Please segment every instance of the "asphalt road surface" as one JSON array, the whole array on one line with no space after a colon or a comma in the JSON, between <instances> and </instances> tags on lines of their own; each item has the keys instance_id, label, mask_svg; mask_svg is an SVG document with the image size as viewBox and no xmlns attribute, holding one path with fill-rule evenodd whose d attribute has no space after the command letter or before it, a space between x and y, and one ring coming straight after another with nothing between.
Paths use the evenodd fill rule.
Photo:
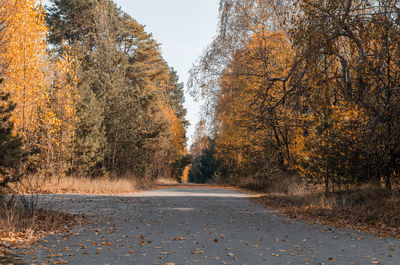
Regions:
<instances>
[{"instance_id":1,"label":"asphalt road surface","mask_svg":"<svg viewBox=\"0 0 400 265\"><path fill-rule=\"evenodd\" d=\"M21 256L26 264L141 264L145 265L158 264L164 265L195 264L276 264L355 264L359 265L372 264L400 264L400 240L392 239L380 239L354 231L339 230L327 226L311 225L293 220L282 218L277 214L254 203L248 195L236 191L203 187L171 187L123 196L42 195L39 203L43 205L51 205L55 208L72 213L85 213L91 223L77 229L73 235L56 235L45 238L32 248L33 253Z\"/></svg>"}]
</instances>

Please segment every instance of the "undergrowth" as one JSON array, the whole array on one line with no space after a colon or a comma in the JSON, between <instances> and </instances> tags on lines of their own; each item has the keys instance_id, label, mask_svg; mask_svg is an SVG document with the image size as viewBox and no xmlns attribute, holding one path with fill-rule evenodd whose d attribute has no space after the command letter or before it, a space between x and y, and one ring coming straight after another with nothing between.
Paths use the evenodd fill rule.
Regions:
<instances>
[{"instance_id":1,"label":"undergrowth","mask_svg":"<svg viewBox=\"0 0 400 265\"><path fill-rule=\"evenodd\" d=\"M73 215L57 211L40 209L36 207L36 198L32 196L0 196L0 258L4 258L8 251L12 248L29 244L34 242L41 237L49 233L72 231L72 228L83 220L82 216Z\"/></svg>"},{"instance_id":2,"label":"undergrowth","mask_svg":"<svg viewBox=\"0 0 400 265\"><path fill-rule=\"evenodd\" d=\"M391 237L400 238L400 186L396 183L393 190L387 190L376 184L367 184L360 186L347 186L345 191L341 191L326 193L323 191L325 187L318 185L308 185L297 177L280 175L273 179L264 180L255 178L244 179L237 185L248 190L256 191L262 194L254 200L269 208L276 210L285 216L309 222L336 226L341 228L354 229L383 237Z\"/></svg>"},{"instance_id":3,"label":"undergrowth","mask_svg":"<svg viewBox=\"0 0 400 265\"><path fill-rule=\"evenodd\" d=\"M51 194L75 193L80 194L117 194L132 193L152 186L154 181L150 179L138 179L130 176L118 177L103 177L93 178L69 176L50 176L46 177L38 175L32 175L23 178L19 183L12 184L11 189L18 194L36 194L40 193Z\"/></svg>"}]
</instances>

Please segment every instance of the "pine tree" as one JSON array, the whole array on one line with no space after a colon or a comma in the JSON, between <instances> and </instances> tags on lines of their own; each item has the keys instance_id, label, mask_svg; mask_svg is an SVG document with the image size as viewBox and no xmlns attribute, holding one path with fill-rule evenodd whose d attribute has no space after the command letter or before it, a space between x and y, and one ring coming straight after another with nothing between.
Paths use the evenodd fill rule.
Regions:
<instances>
[{"instance_id":1,"label":"pine tree","mask_svg":"<svg viewBox=\"0 0 400 265\"><path fill-rule=\"evenodd\" d=\"M10 95L4 92L1 87L0 94L0 188L6 188L10 182L18 181L21 175L18 169L21 161L22 155L22 142L20 137L14 135L13 130L14 125L10 120L12 112L15 108L16 105L10 102Z\"/></svg>"},{"instance_id":2,"label":"pine tree","mask_svg":"<svg viewBox=\"0 0 400 265\"><path fill-rule=\"evenodd\" d=\"M86 176L86 175L93 176L97 175L103 172L104 147L105 137L101 107L95 95L88 86L80 86L80 98L77 110L78 121L76 127L76 133L75 140L73 144L73 151L74 157L72 163L72 172L77 173L75 174Z\"/></svg>"},{"instance_id":3,"label":"pine tree","mask_svg":"<svg viewBox=\"0 0 400 265\"><path fill-rule=\"evenodd\" d=\"M51 29L49 39L56 53L61 53L63 43L68 43L80 63L77 87L81 96L77 107L78 125L76 129L74 150L75 156L75 171L79 168L82 174L92 174L93 168L104 170L121 175L128 173L138 177L164 174L169 175L173 163L182 156L185 150L185 126L183 102L183 87L178 81L176 73L170 70L161 55L159 45L145 29L131 17L123 12L110 0L55 0L49 9L48 24Z\"/></svg>"}]
</instances>

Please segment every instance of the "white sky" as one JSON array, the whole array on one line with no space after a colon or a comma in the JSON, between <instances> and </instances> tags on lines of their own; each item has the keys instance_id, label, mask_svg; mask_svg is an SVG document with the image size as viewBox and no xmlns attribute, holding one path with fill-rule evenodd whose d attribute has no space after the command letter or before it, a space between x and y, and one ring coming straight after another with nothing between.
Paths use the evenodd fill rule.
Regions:
<instances>
[{"instance_id":1,"label":"white sky","mask_svg":"<svg viewBox=\"0 0 400 265\"><path fill-rule=\"evenodd\" d=\"M181 82L187 83L189 75L188 72L192 65L199 57L216 34L216 29L218 14L219 0L114 0L122 9L133 17L141 24L146 25L146 31L153 34L154 39L161 44L163 56L169 65L175 68L179 75ZM186 101L185 106L188 111L187 118L191 124L186 135L191 138L194 132L194 128L200 117L200 103L194 102L192 98L186 94ZM189 139L189 145L193 142Z\"/></svg>"}]
</instances>

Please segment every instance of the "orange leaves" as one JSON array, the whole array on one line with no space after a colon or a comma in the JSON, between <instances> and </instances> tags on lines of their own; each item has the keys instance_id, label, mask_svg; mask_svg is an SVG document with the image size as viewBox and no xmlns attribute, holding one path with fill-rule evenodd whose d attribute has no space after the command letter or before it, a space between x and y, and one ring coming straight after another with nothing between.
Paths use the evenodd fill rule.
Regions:
<instances>
[{"instance_id":1,"label":"orange leaves","mask_svg":"<svg viewBox=\"0 0 400 265\"><path fill-rule=\"evenodd\" d=\"M68 137L73 138L76 119L76 106L78 98L77 80L76 69L78 65L77 60L74 56L69 46L65 45L63 54L55 63L54 79L52 84L53 106L53 111L55 111L60 121L58 129L63 130L65 135L67 133Z\"/></svg>"},{"instance_id":2,"label":"orange leaves","mask_svg":"<svg viewBox=\"0 0 400 265\"><path fill-rule=\"evenodd\" d=\"M4 86L6 90L10 92L12 96L12 100L18 104L13 117L17 130L26 138L37 126L38 109L46 104L49 99L48 92L46 86L46 77L45 70L48 66L46 59L46 37L48 29L45 25L44 16L44 11L36 6L36 1L32 0L17 0L8 2L9 8L14 10L14 16L10 20L10 27L6 32L9 41L6 48L7 52L2 54L3 58L9 65L4 74L6 75Z\"/></svg>"},{"instance_id":3,"label":"orange leaves","mask_svg":"<svg viewBox=\"0 0 400 265\"><path fill-rule=\"evenodd\" d=\"M353 166L349 160L350 157L356 158L357 150L361 145L361 138L359 133L366 124L367 119L364 110L354 105L337 100L334 104L328 100L324 104L318 103L314 107L314 111L307 115L302 115L298 120L307 125L297 129L293 143L291 147L295 161L295 168L304 178L313 179L317 181L326 180L327 174L327 169L329 166L329 177L350 175L349 171Z\"/></svg>"},{"instance_id":4,"label":"orange leaves","mask_svg":"<svg viewBox=\"0 0 400 265\"><path fill-rule=\"evenodd\" d=\"M73 126L75 118L75 108L77 79L75 71L76 63L68 47L65 47L65 51L59 61L53 63L47 54L47 39L48 29L45 24L45 11L37 0L12 0L7 2L9 10L13 10L13 17L9 20L10 26L5 32L9 41L6 45L6 52L2 52L2 59L7 63L8 67L4 72L5 77L4 86L5 90L11 93L12 99L17 105L12 117L16 132L24 138L25 149L37 148L49 155L57 148L64 145L73 135Z\"/></svg>"},{"instance_id":5,"label":"orange leaves","mask_svg":"<svg viewBox=\"0 0 400 265\"><path fill-rule=\"evenodd\" d=\"M248 42L246 47L232 55L233 59L230 65L224 70L224 75L218 80L221 88L217 101L215 118L216 136L216 149L218 153L218 157L226 161L230 161L249 174L248 169L251 163L263 158L264 153L276 151L266 145L271 141L279 149L283 148L285 140L290 132L286 128L293 121L286 106L279 105L285 95L284 86L285 79L289 72L293 62L294 54L286 35L281 32L268 31L262 27L257 27L256 32Z\"/></svg>"},{"instance_id":6,"label":"orange leaves","mask_svg":"<svg viewBox=\"0 0 400 265\"><path fill-rule=\"evenodd\" d=\"M188 182L189 178L189 173L191 166L192 165L187 165L189 166L186 166L182 174L181 178L181 182L183 183Z\"/></svg>"},{"instance_id":7,"label":"orange leaves","mask_svg":"<svg viewBox=\"0 0 400 265\"><path fill-rule=\"evenodd\" d=\"M163 99L165 100L159 102L160 113L159 114L161 119L165 119L167 126L166 134L167 140L169 146L168 148L177 156L183 156L185 151L184 147L186 146L184 141L185 137L185 129L182 124L182 119L178 118L170 103L168 99Z\"/></svg>"}]
</instances>

